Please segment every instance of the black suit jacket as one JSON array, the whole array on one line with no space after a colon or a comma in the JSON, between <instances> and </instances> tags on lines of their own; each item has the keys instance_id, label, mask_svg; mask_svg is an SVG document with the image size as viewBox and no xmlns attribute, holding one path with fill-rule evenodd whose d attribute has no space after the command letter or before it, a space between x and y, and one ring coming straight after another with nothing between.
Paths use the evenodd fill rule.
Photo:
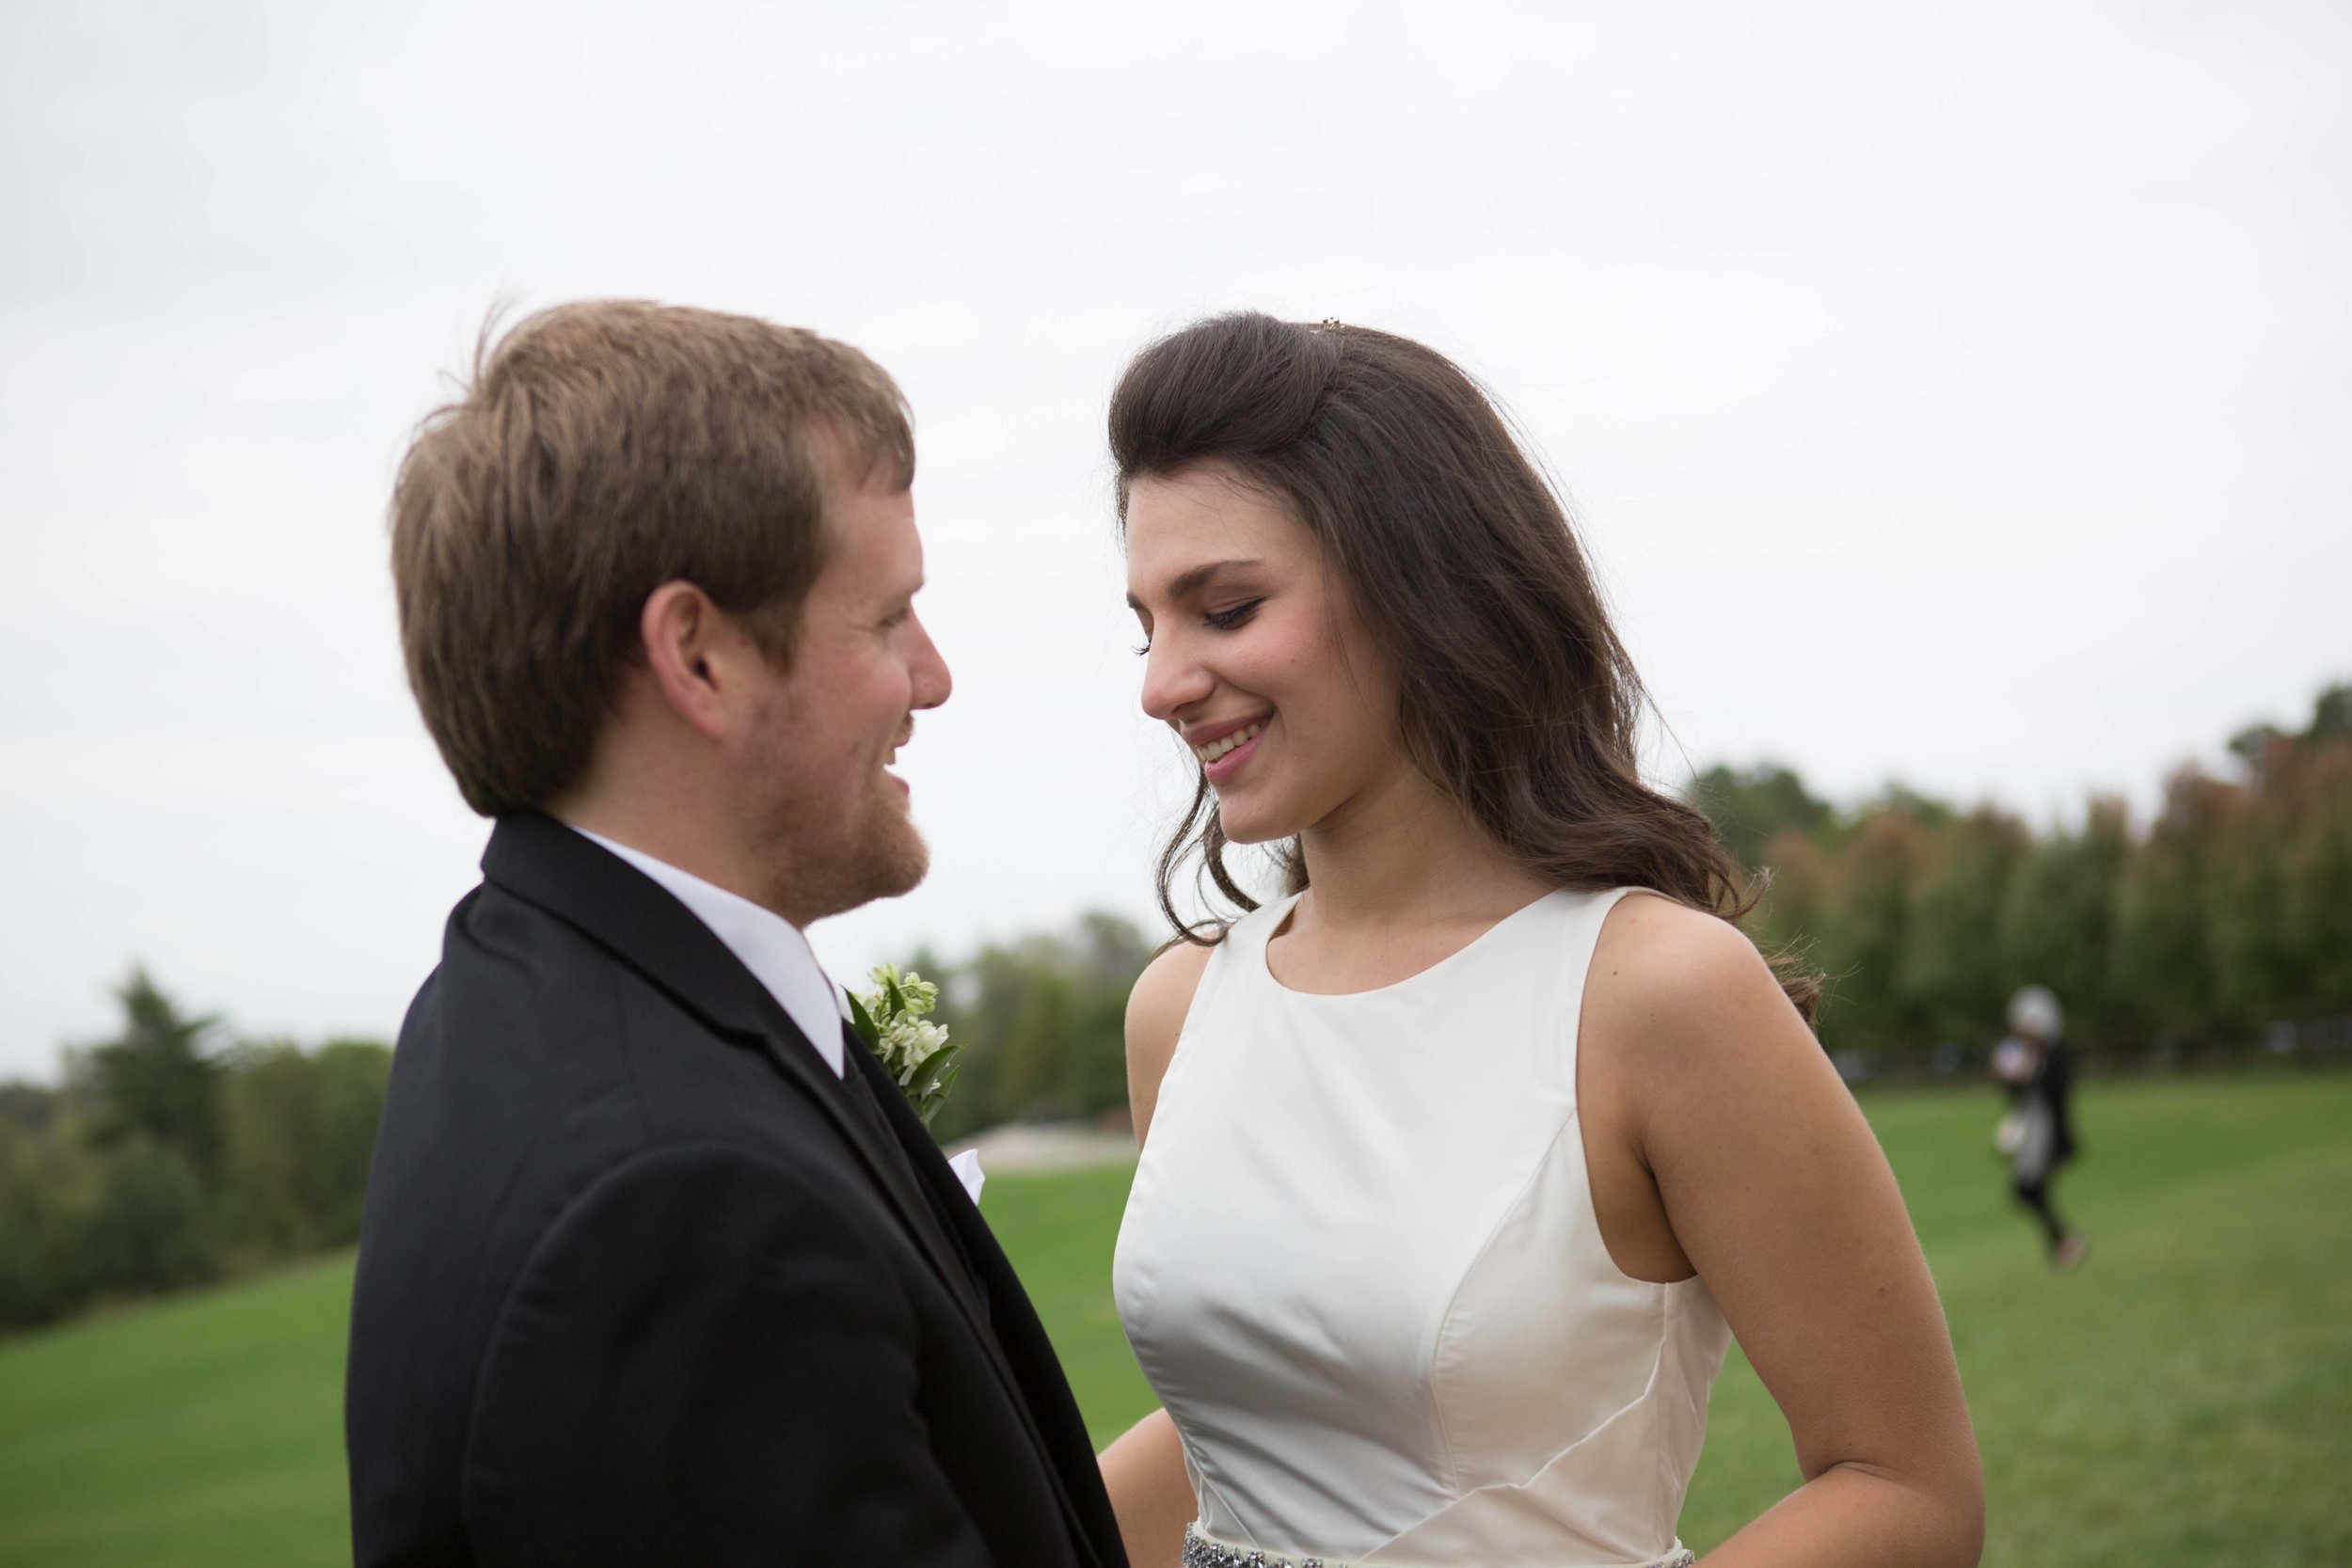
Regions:
<instances>
[{"instance_id":1,"label":"black suit jacket","mask_svg":"<svg viewBox=\"0 0 2352 1568\"><path fill-rule=\"evenodd\" d=\"M451 915L441 963L418 994L400 1037L368 1194L354 1300L345 1411L356 1561L376 1565L903 1564L1125 1568L1084 1425L1029 1302L951 1169L862 1046L848 1054L873 1098L837 1078L760 984L688 909L630 865L550 818L524 814L498 823L483 863L485 879Z\"/></svg>"}]
</instances>

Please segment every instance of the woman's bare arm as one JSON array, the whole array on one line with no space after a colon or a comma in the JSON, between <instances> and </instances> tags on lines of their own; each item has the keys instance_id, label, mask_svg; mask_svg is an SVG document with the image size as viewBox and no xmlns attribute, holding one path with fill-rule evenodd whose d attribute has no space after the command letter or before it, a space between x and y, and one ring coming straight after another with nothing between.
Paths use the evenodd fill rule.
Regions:
<instances>
[{"instance_id":1,"label":"woman's bare arm","mask_svg":"<svg viewBox=\"0 0 2352 1568\"><path fill-rule=\"evenodd\" d=\"M1171 946L1153 958L1132 988L1126 1012L1125 1028L1129 1096L1138 1145L1146 1139L1163 1078L1171 1060L1200 978L1214 949L1186 942Z\"/></svg>"},{"instance_id":2,"label":"woman's bare arm","mask_svg":"<svg viewBox=\"0 0 2352 1568\"><path fill-rule=\"evenodd\" d=\"M1645 1238L1637 1223L1605 1238L1617 1257L1679 1255L1703 1277L1790 1427L1804 1485L1708 1556L1709 1568L1971 1568L1982 1552L1983 1497L1980 1465L1940 1303L1890 1169L1860 1111L1754 946L1727 923L1656 897L1629 897L1611 913L1585 997L1583 1074L1600 1080L1586 1139L1629 1151L1653 1180L1661 1231Z\"/></svg>"},{"instance_id":3,"label":"woman's bare arm","mask_svg":"<svg viewBox=\"0 0 2352 1568\"><path fill-rule=\"evenodd\" d=\"M1177 1568L1181 1562L1185 1527L1197 1517L1197 1505L1184 1466L1181 1441L1165 1409L1152 1412L1108 1446L1099 1461L1131 1568Z\"/></svg>"},{"instance_id":4,"label":"woman's bare arm","mask_svg":"<svg viewBox=\"0 0 2352 1568\"><path fill-rule=\"evenodd\" d=\"M1164 1409L1152 1412L1106 1449L1099 1461L1132 1568L1176 1568L1181 1560L1184 1528L1198 1513L1177 1432ZM1126 1020L1129 1094L1138 1143L1147 1138L1160 1088L1211 950L1187 943L1169 948L1152 960L1131 991Z\"/></svg>"}]
</instances>

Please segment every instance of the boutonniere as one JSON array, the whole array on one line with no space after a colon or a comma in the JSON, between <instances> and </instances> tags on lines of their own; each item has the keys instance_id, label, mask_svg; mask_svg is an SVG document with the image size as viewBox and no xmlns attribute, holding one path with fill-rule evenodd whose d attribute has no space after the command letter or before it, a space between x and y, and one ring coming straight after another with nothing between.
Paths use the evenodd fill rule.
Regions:
<instances>
[{"instance_id":1,"label":"boutonniere","mask_svg":"<svg viewBox=\"0 0 2352 1568\"><path fill-rule=\"evenodd\" d=\"M947 1026L928 1021L936 1005L939 988L914 972L901 973L895 964L883 964L871 971L872 990L849 992L853 1026L927 1126L944 1103L959 1070L954 1059L961 1048L949 1042Z\"/></svg>"}]
</instances>

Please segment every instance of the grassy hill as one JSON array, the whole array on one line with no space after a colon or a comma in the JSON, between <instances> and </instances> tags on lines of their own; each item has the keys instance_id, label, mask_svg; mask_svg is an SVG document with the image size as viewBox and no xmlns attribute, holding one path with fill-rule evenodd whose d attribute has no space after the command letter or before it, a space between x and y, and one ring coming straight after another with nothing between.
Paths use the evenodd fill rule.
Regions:
<instances>
[{"instance_id":1,"label":"grassy hill","mask_svg":"<svg viewBox=\"0 0 2352 1568\"><path fill-rule=\"evenodd\" d=\"M2352 1080L2282 1078L2092 1085L2081 1107L2086 1158L2060 1190L2065 1206L2097 1235L2091 1263L2074 1277L2049 1276L2026 1221L2007 1208L1987 1144L1992 1097L1956 1093L1870 1096L1864 1101L1896 1166L1946 1299L1987 1462L1992 1502L1991 1564L2081 1567L2352 1564ZM351 1268L347 1258L0 1342L0 1565L313 1564L347 1560L339 1418L341 1357ZM1128 1173L1111 1170L993 1180L986 1207L1051 1325L1099 1441L1106 1441L1153 1402L1126 1351L1108 1301L1107 1268ZM1796 1482L1787 1434L1767 1396L1735 1354L1712 1403L1709 1439L1683 1528L1692 1544L1715 1544Z\"/></svg>"}]
</instances>

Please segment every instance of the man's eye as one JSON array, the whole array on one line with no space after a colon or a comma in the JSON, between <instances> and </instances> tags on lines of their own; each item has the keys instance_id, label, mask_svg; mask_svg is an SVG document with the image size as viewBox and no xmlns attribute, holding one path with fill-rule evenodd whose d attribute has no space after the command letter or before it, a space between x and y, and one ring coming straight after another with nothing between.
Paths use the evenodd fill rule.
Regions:
<instances>
[{"instance_id":1,"label":"man's eye","mask_svg":"<svg viewBox=\"0 0 2352 1568\"><path fill-rule=\"evenodd\" d=\"M1263 599L1253 599L1226 610L1208 613L1203 617L1211 626L1220 630L1230 629L1242 624L1263 603Z\"/></svg>"}]
</instances>

